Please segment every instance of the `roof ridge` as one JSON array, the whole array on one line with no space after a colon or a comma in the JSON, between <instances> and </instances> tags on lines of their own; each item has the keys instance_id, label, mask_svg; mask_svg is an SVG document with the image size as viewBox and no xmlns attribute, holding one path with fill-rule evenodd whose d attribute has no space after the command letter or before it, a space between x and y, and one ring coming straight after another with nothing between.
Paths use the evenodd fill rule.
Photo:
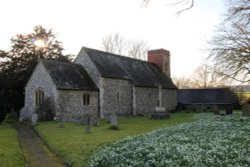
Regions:
<instances>
[{"instance_id":1,"label":"roof ridge","mask_svg":"<svg viewBox=\"0 0 250 167\"><path fill-rule=\"evenodd\" d=\"M82 48L91 50L104 53L107 54L109 54L109 56L118 57L125 59L130 59L136 61L138 61L146 63L151 63L145 60L138 59L130 57L124 55L114 54L116 53L111 53L106 51L100 50L95 49L83 46Z\"/></svg>"}]
</instances>

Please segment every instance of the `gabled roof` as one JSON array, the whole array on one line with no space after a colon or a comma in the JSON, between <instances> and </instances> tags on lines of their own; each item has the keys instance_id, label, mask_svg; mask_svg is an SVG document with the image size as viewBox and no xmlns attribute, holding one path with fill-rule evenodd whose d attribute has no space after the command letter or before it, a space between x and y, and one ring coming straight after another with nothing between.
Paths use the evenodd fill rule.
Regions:
<instances>
[{"instance_id":1,"label":"gabled roof","mask_svg":"<svg viewBox=\"0 0 250 167\"><path fill-rule=\"evenodd\" d=\"M91 79L85 70L81 65L70 63L66 63L54 61L46 60L41 60L41 62L44 66L49 74L53 80L58 89L77 90L98 90L97 86L95 84Z\"/></svg>"},{"instance_id":2,"label":"gabled roof","mask_svg":"<svg viewBox=\"0 0 250 167\"><path fill-rule=\"evenodd\" d=\"M167 76L154 64L144 61L127 57L122 56L110 53L83 47L82 49L86 52L96 66L102 77L130 80L135 86L144 87L158 87L158 85L162 85L162 88L168 88L175 89L177 88L173 83L171 79Z\"/></svg>"},{"instance_id":3,"label":"gabled roof","mask_svg":"<svg viewBox=\"0 0 250 167\"><path fill-rule=\"evenodd\" d=\"M234 104L236 101L235 97L231 90L228 88L214 88L212 89L179 89L177 95L177 99L178 103L185 104Z\"/></svg>"}]
</instances>

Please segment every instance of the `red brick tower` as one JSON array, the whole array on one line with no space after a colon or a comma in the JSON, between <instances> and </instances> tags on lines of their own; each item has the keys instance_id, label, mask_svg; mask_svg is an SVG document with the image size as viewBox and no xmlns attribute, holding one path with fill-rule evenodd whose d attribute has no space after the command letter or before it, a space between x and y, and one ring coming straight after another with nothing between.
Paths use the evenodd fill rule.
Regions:
<instances>
[{"instance_id":1,"label":"red brick tower","mask_svg":"<svg viewBox=\"0 0 250 167\"><path fill-rule=\"evenodd\" d=\"M162 49L158 49L156 50L152 50L148 51L148 62L151 62L156 64L167 76L171 77L170 74L170 52L168 50Z\"/></svg>"}]
</instances>

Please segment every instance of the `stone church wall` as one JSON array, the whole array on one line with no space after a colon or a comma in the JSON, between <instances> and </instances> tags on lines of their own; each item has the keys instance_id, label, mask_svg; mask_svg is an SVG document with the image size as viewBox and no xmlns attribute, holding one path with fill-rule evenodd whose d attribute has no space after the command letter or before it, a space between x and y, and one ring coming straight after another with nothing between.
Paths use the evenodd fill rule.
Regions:
<instances>
[{"instance_id":1,"label":"stone church wall","mask_svg":"<svg viewBox=\"0 0 250 167\"><path fill-rule=\"evenodd\" d=\"M96 91L91 91L71 90L58 90L57 95L57 99L56 106L57 106L56 110L57 114L56 119L66 121L80 121L81 116L85 114L96 115L98 114L98 92ZM90 95L90 105L83 105L83 97L84 93L86 93Z\"/></svg>"},{"instance_id":2,"label":"stone church wall","mask_svg":"<svg viewBox=\"0 0 250 167\"><path fill-rule=\"evenodd\" d=\"M89 57L85 51L81 51L77 58L76 57L75 63L78 64L82 65L85 69L93 81L94 81L98 88L100 88L100 82L101 76L93 62Z\"/></svg>"},{"instance_id":3,"label":"stone church wall","mask_svg":"<svg viewBox=\"0 0 250 167\"><path fill-rule=\"evenodd\" d=\"M158 88L154 88L140 87L135 87L134 92L135 97L134 98L134 115L147 115L154 111L157 104L158 96Z\"/></svg>"},{"instance_id":4,"label":"stone church wall","mask_svg":"<svg viewBox=\"0 0 250 167\"><path fill-rule=\"evenodd\" d=\"M45 68L42 64L43 63L39 63L35 69L27 84L25 88L25 103L24 107L21 111L20 116L20 120L30 119L31 120L32 115L34 112L36 108L35 99L36 89L38 88L42 88L44 92L45 100L49 97L51 101L54 105L55 96L54 96L56 93L56 87L52 79L47 72Z\"/></svg>"},{"instance_id":5,"label":"stone church wall","mask_svg":"<svg viewBox=\"0 0 250 167\"><path fill-rule=\"evenodd\" d=\"M118 114L119 115L131 115L132 113L132 98L131 91L132 93L130 81L126 80L107 78L102 78L101 82L100 95L100 103L101 113L101 117L105 117L105 115L114 112Z\"/></svg>"},{"instance_id":6,"label":"stone church wall","mask_svg":"<svg viewBox=\"0 0 250 167\"><path fill-rule=\"evenodd\" d=\"M176 109L177 103L177 90L175 89L163 89L162 96L162 104L166 109L168 111L172 111Z\"/></svg>"},{"instance_id":7,"label":"stone church wall","mask_svg":"<svg viewBox=\"0 0 250 167\"><path fill-rule=\"evenodd\" d=\"M155 107L157 106L158 98L159 100L158 88L137 87L136 87L134 89L135 98L134 96L134 115L142 114L143 115L148 115L155 111ZM167 112L168 111L174 110L177 104L176 94L176 90L172 89L162 89L162 106L166 108Z\"/></svg>"}]
</instances>

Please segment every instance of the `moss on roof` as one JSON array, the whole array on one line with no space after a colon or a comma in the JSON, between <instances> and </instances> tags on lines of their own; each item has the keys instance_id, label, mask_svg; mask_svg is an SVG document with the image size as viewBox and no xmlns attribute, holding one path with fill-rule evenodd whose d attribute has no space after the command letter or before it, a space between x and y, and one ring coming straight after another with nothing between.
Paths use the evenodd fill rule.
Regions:
<instances>
[{"instance_id":1,"label":"moss on roof","mask_svg":"<svg viewBox=\"0 0 250 167\"><path fill-rule=\"evenodd\" d=\"M149 62L136 59L122 56L110 53L97 50L84 47L82 49L87 53L94 63L102 76L105 77L130 80L135 86L144 87L158 87L158 85L162 85L162 88L168 88L175 89L177 88L169 77L164 74L157 66Z\"/></svg>"},{"instance_id":2,"label":"moss on roof","mask_svg":"<svg viewBox=\"0 0 250 167\"><path fill-rule=\"evenodd\" d=\"M77 64L70 63L66 63L54 61L46 60L41 60L42 63L46 69L53 80L57 87L57 89L77 90L98 90L97 86L95 84L82 66Z\"/></svg>"}]
</instances>

